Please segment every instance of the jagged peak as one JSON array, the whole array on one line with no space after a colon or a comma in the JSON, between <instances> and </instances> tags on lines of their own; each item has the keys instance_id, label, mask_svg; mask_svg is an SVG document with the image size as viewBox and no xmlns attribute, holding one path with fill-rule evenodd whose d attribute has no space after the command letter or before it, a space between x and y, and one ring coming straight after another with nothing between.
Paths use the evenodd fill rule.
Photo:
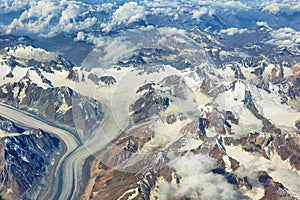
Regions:
<instances>
[{"instance_id":1,"label":"jagged peak","mask_svg":"<svg viewBox=\"0 0 300 200\"><path fill-rule=\"evenodd\" d=\"M44 49L31 46L27 46L22 44L20 44L13 47L6 47L2 50L0 52L0 62L6 62L11 67L18 65L22 67L29 67L38 66L36 67L41 68L45 71L49 72L53 72L53 70L57 70L61 71L63 68L68 69L69 69L75 66L72 63L62 56L52 52L50 52Z\"/></svg>"}]
</instances>

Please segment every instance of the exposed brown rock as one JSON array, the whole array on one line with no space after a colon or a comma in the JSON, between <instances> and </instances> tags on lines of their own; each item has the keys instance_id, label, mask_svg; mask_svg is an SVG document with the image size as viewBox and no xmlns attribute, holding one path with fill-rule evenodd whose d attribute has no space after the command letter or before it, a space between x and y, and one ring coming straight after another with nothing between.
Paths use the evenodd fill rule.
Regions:
<instances>
[{"instance_id":1,"label":"exposed brown rock","mask_svg":"<svg viewBox=\"0 0 300 200\"><path fill-rule=\"evenodd\" d=\"M200 87L203 93L209 95L210 90L214 87L215 87L215 83L210 79L207 79L203 81Z\"/></svg>"},{"instance_id":2,"label":"exposed brown rock","mask_svg":"<svg viewBox=\"0 0 300 200\"><path fill-rule=\"evenodd\" d=\"M217 160L222 159L223 156L226 155L223 151L222 152L216 144L210 152L209 151L209 156Z\"/></svg>"},{"instance_id":3,"label":"exposed brown rock","mask_svg":"<svg viewBox=\"0 0 300 200\"><path fill-rule=\"evenodd\" d=\"M168 166L166 166L158 170L158 173L159 175L164 177L164 178L167 182L171 182L172 180L172 174L174 171L174 169Z\"/></svg>"},{"instance_id":4,"label":"exposed brown rock","mask_svg":"<svg viewBox=\"0 0 300 200\"><path fill-rule=\"evenodd\" d=\"M278 66L278 67L273 68L271 72L271 74L270 81L275 84L281 83L282 82L284 77L283 76L283 71L282 66Z\"/></svg>"},{"instance_id":5,"label":"exposed brown rock","mask_svg":"<svg viewBox=\"0 0 300 200\"><path fill-rule=\"evenodd\" d=\"M100 153L98 157L94 160L90 170L90 178L82 196L81 197L82 200L91 199L117 199L122 196L124 196L120 199L127 199L132 193L125 193L133 189L138 189L138 194L136 199L144 199L145 196L149 196L150 194L151 187L154 187L157 177L162 176L167 181L172 181L172 177L173 169L163 164L163 159L157 160L160 152L154 152L144 155L144 159L137 160L136 162L132 162L132 166L127 169L123 168L124 171L121 171L113 169L109 166L114 166L121 165L131 158L133 154L141 150L146 142L150 141L154 134L154 132L149 128L149 124L145 124L145 125L127 132L123 133L121 137L117 140L109 147L104 151ZM152 171L148 169L144 168L144 161L146 160L150 162L154 162L159 166L163 166ZM138 173L129 173L133 170Z\"/></svg>"},{"instance_id":6,"label":"exposed brown rock","mask_svg":"<svg viewBox=\"0 0 300 200\"><path fill-rule=\"evenodd\" d=\"M290 158L290 164L296 168L298 170L300 170L300 158L299 154L297 155L292 155Z\"/></svg>"},{"instance_id":7,"label":"exposed brown rock","mask_svg":"<svg viewBox=\"0 0 300 200\"><path fill-rule=\"evenodd\" d=\"M97 178L93 187L93 191L98 193L94 195L92 195L92 199L100 199L98 200L107 199L117 199L122 196L125 192L131 189L137 188L138 186L137 182L141 179L142 175L143 174L134 174L120 171L111 169L109 170L103 171Z\"/></svg>"},{"instance_id":8,"label":"exposed brown rock","mask_svg":"<svg viewBox=\"0 0 300 200\"><path fill-rule=\"evenodd\" d=\"M169 124L174 124L172 123L176 122L176 116L174 115L169 115L168 117L167 115L166 122Z\"/></svg>"},{"instance_id":9,"label":"exposed brown rock","mask_svg":"<svg viewBox=\"0 0 300 200\"><path fill-rule=\"evenodd\" d=\"M292 78L291 76L291 81L292 85L289 89L289 94L287 94L291 97L289 98L296 99L300 96L300 67L296 67L292 69L293 73Z\"/></svg>"},{"instance_id":10,"label":"exposed brown rock","mask_svg":"<svg viewBox=\"0 0 300 200\"><path fill-rule=\"evenodd\" d=\"M230 111L226 111L226 120L228 120L232 123L238 125L238 119L235 118L234 114Z\"/></svg>"},{"instance_id":11,"label":"exposed brown rock","mask_svg":"<svg viewBox=\"0 0 300 200\"><path fill-rule=\"evenodd\" d=\"M222 152L216 144L210 152L209 151L209 156L217 160L217 164L216 169L219 170L225 171L225 163L223 159L223 156L226 155L223 151Z\"/></svg>"},{"instance_id":12,"label":"exposed brown rock","mask_svg":"<svg viewBox=\"0 0 300 200\"><path fill-rule=\"evenodd\" d=\"M240 163L236 160L230 157L229 156L229 160L231 164L231 169L234 171L240 167Z\"/></svg>"},{"instance_id":13,"label":"exposed brown rock","mask_svg":"<svg viewBox=\"0 0 300 200\"><path fill-rule=\"evenodd\" d=\"M295 122L295 126L298 130L298 133L300 133L300 119Z\"/></svg>"},{"instance_id":14,"label":"exposed brown rock","mask_svg":"<svg viewBox=\"0 0 300 200\"><path fill-rule=\"evenodd\" d=\"M284 160L288 159L290 160L290 164L298 170L300 170L300 141L299 137L291 136L290 134L287 138L286 136L288 135L282 135L275 138L275 148L277 152L283 161Z\"/></svg>"},{"instance_id":15,"label":"exposed brown rock","mask_svg":"<svg viewBox=\"0 0 300 200\"><path fill-rule=\"evenodd\" d=\"M274 181L273 178L268 175L268 173L264 172L259 172L258 178L259 182L263 184L265 190L264 195L265 196L260 199L263 200L275 200L284 199L291 200L295 200L298 199L294 197L289 194L288 193L285 188L282 184Z\"/></svg>"},{"instance_id":16,"label":"exposed brown rock","mask_svg":"<svg viewBox=\"0 0 300 200\"><path fill-rule=\"evenodd\" d=\"M224 137L224 144L227 146L233 145L236 146L240 145L244 146L245 145L247 141L247 137L242 137L238 139L236 139L232 137Z\"/></svg>"},{"instance_id":17,"label":"exposed brown rock","mask_svg":"<svg viewBox=\"0 0 300 200\"><path fill-rule=\"evenodd\" d=\"M249 133L248 136L244 136L238 139L235 139L231 137L225 137L224 140L225 145L229 146L233 144L235 146L241 145L242 149L248 152L257 152L267 159L271 159L269 157L269 151L266 152L265 146L266 147L268 147L268 151L269 150L273 148L269 147L270 143L273 141L273 137L272 136L268 137L262 137L261 138L260 133L254 132L256 133Z\"/></svg>"}]
</instances>

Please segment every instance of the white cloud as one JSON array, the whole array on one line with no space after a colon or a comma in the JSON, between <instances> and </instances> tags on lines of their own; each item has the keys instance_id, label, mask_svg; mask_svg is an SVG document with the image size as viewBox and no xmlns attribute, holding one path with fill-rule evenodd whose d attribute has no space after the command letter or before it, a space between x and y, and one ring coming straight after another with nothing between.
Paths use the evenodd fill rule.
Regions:
<instances>
[{"instance_id":1,"label":"white cloud","mask_svg":"<svg viewBox=\"0 0 300 200\"><path fill-rule=\"evenodd\" d=\"M103 11L107 11L112 9L113 8L113 4L111 3L103 3L100 5L96 5L97 9L98 12Z\"/></svg>"},{"instance_id":2,"label":"white cloud","mask_svg":"<svg viewBox=\"0 0 300 200\"><path fill-rule=\"evenodd\" d=\"M267 22L261 21L259 21L255 23L257 24L255 25L260 26L267 26L268 28L268 26Z\"/></svg>"},{"instance_id":3,"label":"white cloud","mask_svg":"<svg viewBox=\"0 0 300 200\"><path fill-rule=\"evenodd\" d=\"M111 21L107 24L104 23L102 24L103 30L108 32L109 31L114 27L117 25L125 24L129 24L145 18L145 11L144 6L141 6L139 5L135 2L128 2L121 6L113 13Z\"/></svg>"},{"instance_id":4,"label":"white cloud","mask_svg":"<svg viewBox=\"0 0 300 200\"><path fill-rule=\"evenodd\" d=\"M174 1L160 1L156 0L154 1L147 1L145 2L145 6L148 8L150 8L152 14L155 15L161 14L166 15L170 15L175 13L178 14L182 8L178 2Z\"/></svg>"},{"instance_id":5,"label":"white cloud","mask_svg":"<svg viewBox=\"0 0 300 200\"><path fill-rule=\"evenodd\" d=\"M160 187L158 192L160 200L161 199L180 198L184 197L188 197L194 199L238 199L245 198L233 185L229 184L225 178L221 175L214 174L210 171L215 168L216 164L215 160L207 156L201 155L196 155L190 152L185 155L173 161L171 165L175 168L176 172L181 178L180 185L170 184L165 184Z\"/></svg>"},{"instance_id":6,"label":"white cloud","mask_svg":"<svg viewBox=\"0 0 300 200\"><path fill-rule=\"evenodd\" d=\"M92 35L94 34L88 34L83 36L85 37L85 38L87 42L94 44L97 47L104 47L106 44L106 42L104 38L100 36L97 36L99 37ZM82 34L80 33L79 33L80 35L79 36ZM77 37L78 39L78 34Z\"/></svg>"},{"instance_id":7,"label":"white cloud","mask_svg":"<svg viewBox=\"0 0 300 200\"><path fill-rule=\"evenodd\" d=\"M107 66L117 60L124 56L124 58L128 58L135 54L137 49L144 48L151 48L158 47L163 48L167 44L171 44L170 49L172 46L179 47L178 43L182 43L182 56L184 56L185 48L191 51L195 52L195 57L199 58L201 53L198 46L196 46L185 44L187 40L186 32L184 30L175 28L156 28L152 26L148 26L130 30L122 31L113 37L109 36L105 36L93 35L93 33L87 33L79 32L74 40L83 40L93 44L99 53L98 59L97 63L101 63L102 65Z\"/></svg>"},{"instance_id":8,"label":"white cloud","mask_svg":"<svg viewBox=\"0 0 300 200\"><path fill-rule=\"evenodd\" d=\"M151 9L151 13L156 15L159 14L167 14L172 13L173 9L169 7L154 7L152 8Z\"/></svg>"},{"instance_id":9,"label":"white cloud","mask_svg":"<svg viewBox=\"0 0 300 200\"><path fill-rule=\"evenodd\" d=\"M127 53L125 52L131 52L135 50L136 48L134 44L132 44L132 42L127 40L127 38L120 36L122 37L115 38L108 43L107 44L104 49L105 55L101 58L100 58L102 62L107 63L107 62L111 62L120 57L122 55Z\"/></svg>"},{"instance_id":10,"label":"white cloud","mask_svg":"<svg viewBox=\"0 0 300 200\"><path fill-rule=\"evenodd\" d=\"M224 9L222 10L235 9L242 9L247 10L251 7L247 2L235 1L221 0L217 1L213 0L191 0L185 2L193 6L194 5L203 5L211 7L216 8L218 7Z\"/></svg>"},{"instance_id":11,"label":"white cloud","mask_svg":"<svg viewBox=\"0 0 300 200\"><path fill-rule=\"evenodd\" d=\"M235 8L244 9L248 9L250 8L249 5L246 4L241 2L242 1L224 1L226 2L222 2L221 5L228 8Z\"/></svg>"},{"instance_id":12,"label":"white cloud","mask_svg":"<svg viewBox=\"0 0 300 200\"><path fill-rule=\"evenodd\" d=\"M247 29L239 29L235 27L231 27L233 28L224 29L220 31L220 33L227 34L229 36L230 36L237 34L247 33L251 32Z\"/></svg>"},{"instance_id":13,"label":"white cloud","mask_svg":"<svg viewBox=\"0 0 300 200\"><path fill-rule=\"evenodd\" d=\"M274 44L280 46L285 46L289 47L296 46L300 46L300 32L298 32L291 28L287 27L285 28L281 28L277 30L272 30L274 31L270 32L272 39L269 40L265 43Z\"/></svg>"},{"instance_id":14,"label":"white cloud","mask_svg":"<svg viewBox=\"0 0 300 200\"><path fill-rule=\"evenodd\" d=\"M299 1L288 0L278 1L280 0L276 0L274 1L269 1L261 3L260 5L262 9L262 11L265 11L273 14L277 14L279 12L285 13L291 15L295 13L300 11L300 5Z\"/></svg>"},{"instance_id":15,"label":"white cloud","mask_svg":"<svg viewBox=\"0 0 300 200\"><path fill-rule=\"evenodd\" d=\"M88 34L78 33L76 38L75 40L83 39L88 42L93 44L95 48L94 48L95 58L91 59L93 60L93 65L108 66L116 61L121 57L125 55L128 55L134 52L135 49L138 48L138 44L134 41L133 42L131 37L132 37L136 36L133 32L131 36L130 33L125 33L120 35L113 38L109 37L96 36L92 34Z\"/></svg>"},{"instance_id":16,"label":"white cloud","mask_svg":"<svg viewBox=\"0 0 300 200\"><path fill-rule=\"evenodd\" d=\"M161 27L163 28L159 28L158 30L160 34L169 36L171 35L175 35L180 34L185 35L186 33L186 31L182 29L178 29L173 27Z\"/></svg>"},{"instance_id":17,"label":"white cloud","mask_svg":"<svg viewBox=\"0 0 300 200\"><path fill-rule=\"evenodd\" d=\"M257 20L256 25L259 26L261 31L267 31L268 32L272 31L272 29L268 24L267 22L263 21L258 21Z\"/></svg>"},{"instance_id":18,"label":"white cloud","mask_svg":"<svg viewBox=\"0 0 300 200\"><path fill-rule=\"evenodd\" d=\"M0 3L0 12L3 14L8 13L13 11L17 11L25 8L31 5L33 1L31 0L1 0Z\"/></svg>"},{"instance_id":19,"label":"white cloud","mask_svg":"<svg viewBox=\"0 0 300 200\"><path fill-rule=\"evenodd\" d=\"M199 21L200 17L206 14L208 14L208 8L206 7L201 7L201 8L197 10L193 10L192 13L192 18L197 19L195 20Z\"/></svg>"},{"instance_id":20,"label":"white cloud","mask_svg":"<svg viewBox=\"0 0 300 200\"><path fill-rule=\"evenodd\" d=\"M39 1L32 1L25 10L21 13L20 17L14 19L10 24L6 26L2 25L2 28L5 29L7 34L14 33L21 33L36 34L40 36L47 37L54 36L62 32L70 32L79 30L93 26L97 22L97 18L89 18L83 19L79 18L80 14L87 11L89 9L81 3L70 1L53 1L41 0Z\"/></svg>"},{"instance_id":21,"label":"white cloud","mask_svg":"<svg viewBox=\"0 0 300 200\"><path fill-rule=\"evenodd\" d=\"M13 33L14 31L21 30L32 33L40 33L46 30L49 32L49 24L52 19L59 14L60 9L59 6L52 2L40 1L33 5L28 9L22 12L21 16L17 19L16 17L11 24L7 26L7 33Z\"/></svg>"},{"instance_id":22,"label":"white cloud","mask_svg":"<svg viewBox=\"0 0 300 200\"><path fill-rule=\"evenodd\" d=\"M77 33L77 37L73 40L77 41L81 41L85 40L85 36L83 32L81 31Z\"/></svg>"},{"instance_id":23,"label":"white cloud","mask_svg":"<svg viewBox=\"0 0 300 200\"><path fill-rule=\"evenodd\" d=\"M68 5L66 9L62 11L60 19L60 24L67 24L71 21L76 19L76 17L80 14L81 10L79 5L73 4L69 4L71 5Z\"/></svg>"}]
</instances>

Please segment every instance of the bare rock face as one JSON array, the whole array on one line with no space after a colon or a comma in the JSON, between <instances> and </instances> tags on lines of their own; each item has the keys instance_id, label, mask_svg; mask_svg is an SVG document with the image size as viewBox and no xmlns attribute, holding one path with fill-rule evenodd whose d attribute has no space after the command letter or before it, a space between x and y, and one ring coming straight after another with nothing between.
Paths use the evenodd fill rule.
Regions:
<instances>
[{"instance_id":1,"label":"bare rock face","mask_svg":"<svg viewBox=\"0 0 300 200\"><path fill-rule=\"evenodd\" d=\"M132 118L135 123L142 121L148 120L151 117L158 114L161 111L165 109L169 106L170 102L169 98L165 97L166 98L157 95L154 91L150 91L148 92L147 92L135 102L136 103L132 105L132 110L134 111L132 115Z\"/></svg>"},{"instance_id":2,"label":"bare rock face","mask_svg":"<svg viewBox=\"0 0 300 200\"><path fill-rule=\"evenodd\" d=\"M85 128L92 127L96 122L101 121L103 115L101 112L101 107L100 103L90 98L81 95L77 93L68 87L50 88L45 89L33 83L29 80L25 80L17 83L10 83L0 86L0 101L40 116L46 120L57 124L74 132L76 123L75 119L79 119L84 118L77 116L74 118L73 114L78 115L85 115L90 119L85 121L82 125ZM82 106L78 105L82 103Z\"/></svg>"},{"instance_id":3,"label":"bare rock face","mask_svg":"<svg viewBox=\"0 0 300 200\"><path fill-rule=\"evenodd\" d=\"M260 199L300 199L300 82L299 19L299 10L295 10L296 3L291 1L291 6L277 2L279 9L263 8L264 3L243 1L236 4L224 2L220 4L189 1L163 2L150 3L146 1L131 2L123 1L111 4L70 2L54 3L60 11L71 8L74 15L66 28L59 26L52 27L53 23L64 22L58 18L51 19L46 27L40 26L41 32L25 27L45 21L26 14L38 4L22 5L22 10L0 6L3 23L14 34L34 32L35 39L0 34L0 72L0 102L16 112L27 113L50 126L64 130L63 141L43 130L27 127L21 121L16 123L0 116L0 198L17 200L44 199L76 199L140 200ZM50 51L62 53L72 58L72 62L61 56L29 45L37 46L42 43ZM20 14L22 23L10 22L15 13ZM39 37L48 35L44 29L57 32L49 34L49 38ZM60 34L52 39L51 34ZM74 66L75 62L82 66ZM123 86L121 80L127 82ZM86 44L89 48L83 49Z\"/></svg>"},{"instance_id":4,"label":"bare rock face","mask_svg":"<svg viewBox=\"0 0 300 200\"><path fill-rule=\"evenodd\" d=\"M290 96L294 98L295 99L300 96L300 68L299 66L294 68L293 69L293 76L291 77L292 79L292 85L289 90L289 92Z\"/></svg>"},{"instance_id":5,"label":"bare rock face","mask_svg":"<svg viewBox=\"0 0 300 200\"><path fill-rule=\"evenodd\" d=\"M33 129L28 129L26 130L6 119L0 119L0 130L5 132L6 136L0 140L0 169L1 167L0 176L0 182L7 187L1 187L0 194L6 199L22 199L41 198L41 197L47 188L50 182L49 176L52 176L55 169L55 166L64 150L64 146L59 139L41 130Z\"/></svg>"},{"instance_id":6,"label":"bare rock face","mask_svg":"<svg viewBox=\"0 0 300 200\"><path fill-rule=\"evenodd\" d=\"M104 76L100 77L95 74L91 73L90 73L87 78L93 82L97 85L99 85L101 83L108 85L112 85L116 83L116 79L112 76Z\"/></svg>"},{"instance_id":7,"label":"bare rock face","mask_svg":"<svg viewBox=\"0 0 300 200\"><path fill-rule=\"evenodd\" d=\"M270 159L271 154L277 153L283 161L289 159L290 163L295 169L299 170L299 157L300 153L299 148L299 139L297 136L293 136L285 134L277 134L275 133L266 137L264 136L262 137L260 133L250 133L248 137L244 137L239 139L234 139L229 137L225 137L225 145L234 145L236 146L241 145L244 151L255 153L254 152L260 153L260 154L267 159Z\"/></svg>"},{"instance_id":8,"label":"bare rock face","mask_svg":"<svg viewBox=\"0 0 300 200\"><path fill-rule=\"evenodd\" d=\"M288 194L285 187L281 184L273 180L274 179L267 174L269 173L263 172L259 172L258 178L259 182L263 184L265 190L264 195L261 199L263 200L276 199L282 199L295 200L298 199Z\"/></svg>"},{"instance_id":9,"label":"bare rock face","mask_svg":"<svg viewBox=\"0 0 300 200\"><path fill-rule=\"evenodd\" d=\"M300 120L297 120L295 123L296 128L298 129L298 133L300 134Z\"/></svg>"},{"instance_id":10,"label":"bare rock face","mask_svg":"<svg viewBox=\"0 0 300 200\"><path fill-rule=\"evenodd\" d=\"M286 187L282 183L274 181L272 177L266 172L258 170L256 180L247 176L243 177L239 177L241 172L238 172L242 166L239 161L230 157L228 158L230 162L230 166L225 166L224 160L227 155L220 150L219 151L216 147L212 149L209 155L217 160L217 168L213 170L214 173L221 174L227 178L228 182L240 188L245 188L251 192L254 188L253 183L258 182L262 184L264 188L264 195L259 199L289 199L293 200L298 198L291 195ZM296 169L294 170L299 170L298 166L299 162L299 152L296 150L299 150L299 144L295 144L298 138L287 137L286 135L277 136L275 139L269 139L273 137L259 137L259 132L254 134L249 134L248 138L240 139L225 138L225 142L226 146L234 145L241 146L245 151L253 153L260 153L267 159L273 159L269 157L277 151L282 160L286 160L289 159L290 165ZM268 148L271 153L267 157L266 153L260 150Z\"/></svg>"},{"instance_id":11,"label":"bare rock face","mask_svg":"<svg viewBox=\"0 0 300 200\"><path fill-rule=\"evenodd\" d=\"M276 138L275 141L275 148L282 160L286 160L289 159L291 166L295 167L298 170L300 170L300 147L299 149L300 142L299 137L291 137L287 135L283 135L281 136Z\"/></svg>"},{"instance_id":12,"label":"bare rock face","mask_svg":"<svg viewBox=\"0 0 300 200\"><path fill-rule=\"evenodd\" d=\"M67 77L67 79L77 82L79 82L79 76L77 71L72 68L73 69L69 69L69 73Z\"/></svg>"},{"instance_id":13,"label":"bare rock face","mask_svg":"<svg viewBox=\"0 0 300 200\"><path fill-rule=\"evenodd\" d=\"M232 123L238 125L238 120L231 111L226 111L226 120L230 121Z\"/></svg>"},{"instance_id":14,"label":"bare rock face","mask_svg":"<svg viewBox=\"0 0 300 200\"><path fill-rule=\"evenodd\" d=\"M178 98L181 99L185 99L189 98L189 91L187 86L185 82L179 77L175 75L170 75L172 76L168 76L159 82L157 83L148 83L141 86L137 89L136 94L136 98L132 99L132 102L130 106L131 117L134 123L149 121L153 117L157 116L164 112ZM174 123L176 120L175 116L171 115L167 119L168 123Z\"/></svg>"},{"instance_id":15,"label":"bare rock face","mask_svg":"<svg viewBox=\"0 0 300 200\"><path fill-rule=\"evenodd\" d=\"M104 84L111 85L115 84L116 83L116 79L114 77L110 76L102 76L101 78L100 76L100 81L104 83Z\"/></svg>"},{"instance_id":16,"label":"bare rock face","mask_svg":"<svg viewBox=\"0 0 300 200\"><path fill-rule=\"evenodd\" d=\"M232 155L226 149L230 147L236 147L238 151L245 152L250 156L254 155L263 160L272 161L275 156L279 156L282 161L287 161L291 168L296 171L299 170L299 138L293 134L282 134L281 130L273 127L269 129L272 133L258 132L251 132L240 137L235 137L229 134L223 133L215 138L209 138L205 135L211 127L210 121L206 118L208 116L203 116L185 125L181 132L182 136L175 141L168 149L174 151L174 155L178 158L183 157L187 154L192 153L195 155L200 155L204 154L210 158L214 159L215 163L209 172L222 179L237 191L250 193L254 194L257 189L264 191L259 197L261 199L298 199L290 194L288 188L284 186L280 181L274 180L268 173L254 169L248 173L245 168L245 158L241 159ZM158 148L153 150L145 156L136 157L135 154L139 154L155 137L156 134L147 124L139 128L136 128L118 138L110 148L106 151L101 153L94 162L91 168L91 176L82 199L88 199L87 197L100 200L102 196L126 199L133 197L136 199L152 199L158 197L157 193L163 185L176 188L184 181L185 177L180 176L176 168L172 164L172 158L167 154L164 155L164 160L155 160L161 153ZM196 133L192 137L199 142L197 146L189 150L177 151L183 146L182 141L186 141L190 133ZM165 118L165 123L171 126L187 118L170 115ZM225 120L232 124L239 125L237 117L231 112L227 111L224 116ZM143 168L142 162L150 162L154 161L151 168ZM120 171L110 166L128 166ZM146 87L142 91L153 90L152 86ZM256 112L260 120L264 121L266 119ZM139 172L133 174L127 173L132 170L136 170ZM104 165L100 163L104 161L110 165ZM252 199L251 197L243 196L246 199ZM183 199L178 197L171 197L174 199ZM108 188L122 188L118 190Z\"/></svg>"},{"instance_id":17,"label":"bare rock face","mask_svg":"<svg viewBox=\"0 0 300 200\"><path fill-rule=\"evenodd\" d=\"M174 124L172 123L176 122L176 120L177 120L175 115L169 115L166 119L167 123L170 124Z\"/></svg>"}]
</instances>

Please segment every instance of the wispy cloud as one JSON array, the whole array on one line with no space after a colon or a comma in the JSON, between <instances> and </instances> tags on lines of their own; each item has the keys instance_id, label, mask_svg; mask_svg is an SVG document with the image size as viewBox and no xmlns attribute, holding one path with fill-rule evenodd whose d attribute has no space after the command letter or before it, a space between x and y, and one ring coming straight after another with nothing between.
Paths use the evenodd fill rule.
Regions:
<instances>
[{"instance_id":1,"label":"wispy cloud","mask_svg":"<svg viewBox=\"0 0 300 200\"><path fill-rule=\"evenodd\" d=\"M291 0L285 0L281 1L277 0L272 0L274 1L265 1L260 4L260 7L263 9L261 10L274 14L280 13L278 12L285 13L291 15L295 13L300 11L300 5L299 1Z\"/></svg>"},{"instance_id":2,"label":"wispy cloud","mask_svg":"<svg viewBox=\"0 0 300 200\"><path fill-rule=\"evenodd\" d=\"M160 187L160 191L158 192L160 200L161 199L179 198L186 197L194 199L234 199L247 199L247 197L240 193L237 188L227 182L227 181L223 176L214 174L210 171L216 167L216 160L207 156L201 155L197 155L192 153L188 153L174 161L171 165L175 168L176 172L181 178L179 185L173 184L164 184Z\"/></svg>"},{"instance_id":3,"label":"wispy cloud","mask_svg":"<svg viewBox=\"0 0 300 200\"><path fill-rule=\"evenodd\" d=\"M300 46L300 32L298 32L291 28L287 27L285 28L281 28L277 30L272 30L274 31L270 32L272 38L265 43L267 43L276 45L280 46L293 47Z\"/></svg>"},{"instance_id":4,"label":"wispy cloud","mask_svg":"<svg viewBox=\"0 0 300 200\"><path fill-rule=\"evenodd\" d=\"M13 33L17 32L27 34L37 34L38 36L47 37L55 36L59 33L64 32L68 33L69 32L83 29L88 28L94 25L98 20L94 17L81 19L79 15L87 11L88 11L88 7L83 5L83 4L72 1L63 1L59 2L42 0L43 1L33 1L27 4L19 4L17 0L14 2L18 5L15 9L19 8L23 6L23 10L24 9L19 17L14 19L9 25L2 25L2 28L5 29L7 34ZM6 6L3 10L9 10ZM15 5L14 3L11 5Z\"/></svg>"},{"instance_id":5,"label":"wispy cloud","mask_svg":"<svg viewBox=\"0 0 300 200\"><path fill-rule=\"evenodd\" d=\"M232 36L236 34L248 33L250 32L249 30L244 28L245 29L239 29L235 27L231 27L233 28L224 29L219 32L221 33L229 35L227 36Z\"/></svg>"},{"instance_id":6,"label":"wispy cloud","mask_svg":"<svg viewBox=\"0 0 300 200\"><path fill-rule=\"evenodd\" d=\"M145 19L145 11L144 6L138 5L138 3L134 2L128 2L121 6L113 13L111 21L108 23L104 23L101 25L104 31L109 31L114 27L118 25L125 24L125 25L130 23L135 22L141 19Z\"/></svg>"}]
</instances>

